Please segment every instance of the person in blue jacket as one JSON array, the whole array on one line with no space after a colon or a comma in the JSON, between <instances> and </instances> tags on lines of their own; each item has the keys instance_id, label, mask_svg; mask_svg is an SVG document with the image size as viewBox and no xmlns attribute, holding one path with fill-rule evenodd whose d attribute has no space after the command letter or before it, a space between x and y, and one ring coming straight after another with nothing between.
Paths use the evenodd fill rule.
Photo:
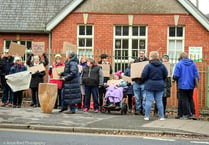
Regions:
<instances>
[{"instance_id":1,"label":"person in blue jacket","mask_svg":"<svg viewBox=\"0 0 209 145\"><path fill-rule=\"evenodd\" d=\"M183 111L183 116L179 119L186 119L190 118L192 119L196 119L195 112L193 97L193 91L195 87L195 80L198 80L199 82L199 76L198 71L196 65L192 60L188 58L188 54L185 52L184 52L180 54L180 59L181 59L176 65L174 72L173 79L178 81L178 85L180 96L181 101L182 99Z\"/></svg>"},{"instance_id":2,"label":"person in blue jacket","mask_svg":"<svg viewBox=\"0 0 209 145\"><path fill-rule=\"evenodd\" d=\"M167 78L168 72L166 68L159 59L159 53L156 51L152 51L151 53L150 51L149 61L150 59L149 64L146 65L142 73L141 77L143 81L145 81L144 86L145 84L144 88L146 91L146 95L145 112L145 116L144 120L149 120L150 112L153 102L154 99L156 101L157 107L159 111L160 116L160 120L165 120L164 116L164 112L162 99L164 91L164 87L165 79Z\"/></svg>"},{"instance_id":3,"label":"person in blue jacket","mask_svg":"<svg viewBox=\"0 0 209 145\"><path fill-rule=\"evenodd\" d=\"M12 74L20 72L25 71L27 70L26 66L23 65L21 57L17 56L14 58L14 64L11 68L10 70L10 74ZM14 97L13 102L13 108L21 108L22 101L23 91L21 90L22 91L18 91L13 93Z\"/></svg>"}]
</instances>

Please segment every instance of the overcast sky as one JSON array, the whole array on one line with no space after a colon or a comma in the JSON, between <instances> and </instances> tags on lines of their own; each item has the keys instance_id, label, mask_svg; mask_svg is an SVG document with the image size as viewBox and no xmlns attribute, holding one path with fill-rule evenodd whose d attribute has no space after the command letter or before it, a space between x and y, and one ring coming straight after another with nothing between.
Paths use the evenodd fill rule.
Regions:
<instances>
[{"instance_id":1,"label":"overcast sky","mask_svg":"<svg viewBox=\"0 0 209 145\"><path fill-rule=\"evenodd\" d=\"M205 14L209 14L209 0L199 0L199 9ZM196 0L191 0L192 1L196 6Z\"/></svg>"}]
</instances>

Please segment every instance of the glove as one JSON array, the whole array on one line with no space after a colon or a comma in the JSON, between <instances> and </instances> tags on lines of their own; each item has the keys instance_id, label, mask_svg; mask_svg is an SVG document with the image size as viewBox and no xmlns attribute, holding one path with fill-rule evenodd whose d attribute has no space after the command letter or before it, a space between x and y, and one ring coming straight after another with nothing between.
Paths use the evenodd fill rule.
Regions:
<instances>
[{"instance_id":1,"label":"glove","mask_svg":"<svg viewBox=\"0 0 209 145\"><path fill-rule=\"evenodd\" d=\"M50 66L49 69L50 73L52 70L52 66Z\"/></svg>"},{"instance_id":2,"label":"glove","mask_svg":"<svg viewBox=\"0 0 209 145\"><path fill-rule=\"evenodd\" d=\"M46 53L43 53L43 56L46 57Z\"/></svg>"},{"instance_id":3,"label":"glove","mask_svg":"<svg viewBox=\"0 0 209 145\"><path fill-rule=\"evenodd\" d=\"M34 56L34 54L32 52L29 56L30 58Z\"/></svg>"}]
</instances>

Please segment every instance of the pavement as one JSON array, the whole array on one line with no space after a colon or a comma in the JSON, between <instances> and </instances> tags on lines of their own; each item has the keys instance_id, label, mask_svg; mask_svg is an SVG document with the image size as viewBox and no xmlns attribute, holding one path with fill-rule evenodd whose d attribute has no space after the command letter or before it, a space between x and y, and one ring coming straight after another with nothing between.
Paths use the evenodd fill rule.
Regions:
<instances>
[{"instance_id":1,"label":"pavement","mask_svg":"<svg viewBox=\"0 0 209 145\"><path fill-rule=\"evenodd\" d=\"M85 112L81 111L77 111L76 114L72 114L58 113L59 109L54 109L51 114L47 114L42 112L41 108L37 108L27 107L18 108L0 107L0 128L25 129L39 130L58 131L62 131L84 133L91 133L114 134L121 134L136 135L138 134L143 135L152 134L163 135L188 136L205 137L209 137L209 121L199 120L181 120L172 118L168 118L164 121L160 121L158 117L150 117L150 121L145 121L143 116L130 114L125 115L121 115L120 112L102 113L94 113L93 111Z\"/></svg>"}]
</instances>

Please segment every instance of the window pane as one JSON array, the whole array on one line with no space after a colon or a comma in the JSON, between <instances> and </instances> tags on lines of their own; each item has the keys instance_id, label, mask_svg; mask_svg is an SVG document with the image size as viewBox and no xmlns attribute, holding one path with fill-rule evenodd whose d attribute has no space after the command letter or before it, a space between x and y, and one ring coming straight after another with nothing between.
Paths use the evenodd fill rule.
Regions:
<instances>
[{"instance_id":1,"label":"window pane","mask_svg":"<svg viewBox=\"0 0 209 145\"><path fill-rule=\"evenodd\" d=\"M123 36L128 36L129 34L129 27L127 26L123 26Z\"/></svg>"},{"instance_id":2,"label":"window pane","mask_svg":"<svg viewBox=\"0 0 209 145\"><path fill-rule=\"evenodd\" d=\"M138 40L132 40L132 49L138 49Z\"/></svg>"},{"instance_id":3,"label":"window pane","mask_svg":"<svg viewBox=\"0 0 209 145\"><path fill-rule=\"evenodd\" d=\"M134 36L138 36L138 27L136 26L135 25L132 29L132 35Z\"/></svg>"},{"instance_id":4,"label":"window pane","mask_svg":"<svg viewBox=\"0 0 209 145\"><path fill-rule=\"evenodd\" d=\"M125 49L128 49L128 40L123 40L123 47L121 48Z\"/></svg>"},{"instance_id":5,"label":"window pane","mask_svg":"<svg viewBox=\"0 0 209 145\"><path fill-rule=\"evenodd\" d=\"M119 71L120 69L121 71L121 65L119 63L115 63L115 72Z\"/></svg>"},{"instance_id":6,"label":"window pane","mask_svg":"<svg viewBox=\"0 0 209 145\"><path fill-rule=\"evenodd\" d=\"M183 35L183 28L181 27L177 27L177 35L178 37L182 37Z\"/></svg>"},{"instance_id":7,"label":"window pane","mask_svg":"<svg viewBox=\"0 0 209 145\"><path fill-rule=\"evenodd\" d=\"M92 39L86 39L86 46L88 47L92 47Z\"/></svg>"},{"instance_id":8,"label":"window pane","mask_svg":"<svg viewBox=\"0 0 209 145\"><path fill-rule=\"evenodd\" d=\"M140 40L140 49L145 49L145 40Z\"/></svg>"},{"instance_id":9,"label":"window pane","mask_svg":"<svg viewBox=\"0 0 209 145\"><path fill-rule=\"evenodd\" d=\"M79 26L79 35L85 35L85 26Z\"/></svg>"},{"instance_id":10,"label":"window pane","mask_svg":"<svg viewBox=\"0 0 209 145\"><path fill-rule=\"evenodd\" d=\"M31 49L32 47L32 42L31 41L27 41L27 49Z\"/></svg>"},{"instance_id":11,"label":"window pane","mask_svg":"<svg viewBox=\"0 0 209 145\"><path fill-rule=\"evenodd\" d=\"M9 49L11 41L10 40L6 40L6 49Z\"/></svg>"},{"instance_id":12,"label":"window pane","mask_svg":"<svg viewBox=\"0 0 209 145\"><path fill-rule=\"evenodd\" d=\"M121 48L121 40L115 40L115 47L116 49L119 48L117 49Z\"/></svg>"},{"instance_id":13,"label":"window pane","mask_svg":"<svg viewBox=\"0 0 209 145\"><path fill-rule=\"evenodd\" d=\"M121 26L116 26L116 28L115 35L120 36L121 36Z\"/></svg>"},{"instance_id":14,"label":"window pane","mask_svg":"<svg viewBox=\"0 0 209 145\"><path fill-rule=\"evenodd\" d=\"M87 26L86 29L87 32L85 33L88 35L92 35L92 26Z\"/></svg>"},{"instance_id":15,"label":"window pane","mask_svg":"<svg viewBox=\"0 0 209 145\"><path fill-rule=\"evenodd\" d=\"M22 45L25 45L26 42L24 41L20 41L21 46Z\"/></svg>"},{"instance_id":16,"label":"window pane","mask_svg":"<svg viewBox=\"0 0 209 145\"><path fill-rule=\"evenodd\" d=\"M145 36L146 34L146 27L144 26L140 26L140 36Z\"/></svg>"},{"instance_id":17,"label":"window pane","mask_svg":"<svg viewBox=\"0 0 209 145\"><path fill-rule=\"evenodd\" d=\"M182 46L182 40L177 40L176 43L176 51L178 51L182 52L183 51Z\"/></svg>"},{"instance_id":18,"label":"window pane","mask_svg":"<svg viewBox=\"0 0 209 145\"><path fill-rule=\"evenodd\" d=\"M121 59L121 50L115 50L115 59Z\"/></svg>"},{"instance_id":19,"label":"window pane","mask_svg":"<svg viewBox=\"0 0 209 145\"><path fill-rule=\"evenodd\" d=\"M169 35L170 37L174 37L175 35L175 27L169 27Z\"/></svg>"},{"instance_id":20,"label":"window pane","mask_svg":"<svg viewBox=\"0 0 209 145\"><path fill-rule=\"evenodd\" d=\"M175 40L170 40L169 43L168 54L170 59L176 59L177 57L175 55Z\"/></svg>"},{"instance_id":21,"label":"window pane","mask_svg":"<svg viewBox=\"0 0 209 145\"><path fill-rule=\"evenodd\" d=\"M85 39L79 39L79 47L85 47Z\"/></svg>"},{"instance_id":22,"label":"window pane","mask_svg":"<svg viewBox=\"0 0 209 145\"><path fill-rule=\"evenodd\" d=\"M123 50L122 53L122 59L124 60L128 60L128 50Z\"/></svg>"},{"instance_id":23,"label":"window pane","mask_svg":"<svg viewBox=\"0 0 209 145\"><path fill-rule=\"evenodd\" d=\"M132 56L133 58L137 58L138 56L138 50L132 50Z\"/></svg>"}]
</instances>

